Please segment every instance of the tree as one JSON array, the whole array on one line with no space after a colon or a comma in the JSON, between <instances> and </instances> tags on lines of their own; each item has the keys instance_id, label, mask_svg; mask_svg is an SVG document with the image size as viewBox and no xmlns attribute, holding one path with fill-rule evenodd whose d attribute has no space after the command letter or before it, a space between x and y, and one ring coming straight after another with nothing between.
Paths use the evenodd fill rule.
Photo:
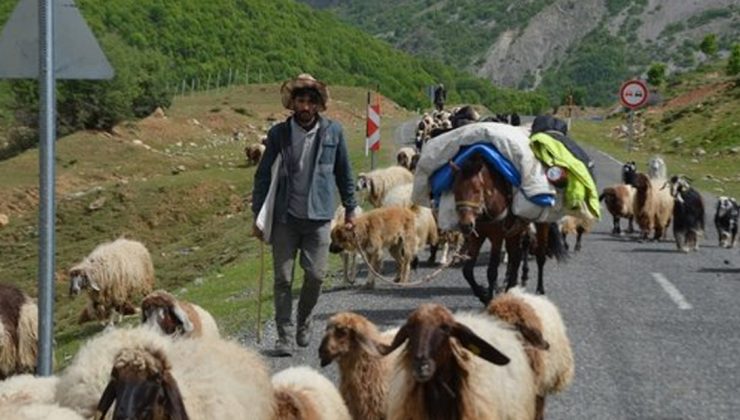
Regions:
<instances>
[{"instance_id":1,"label":"tree","mask_svg":"<svg viewBox=\"0 0 740 420\"><path fill-rule=\"evenodd\" d=\"M664 85L666 76L666 65L663 63L653 63L650 67L647 73L648 79L648 83L654 86L659 86Z\"/></svg>"},{"instance_id":2,"label":"tree","mask_svg":"<svg viewBox=\"0 0 740 420\"><path fill-rule=\"evenodd\" d=\"M728 61L727 70L727 74L731 76L736 75L740 73L740 43L736 43L732 45L730 56Z\"/></svg>"},{"instance_id":3,"label":"tree","mask_svg":"<svg viewBox=\"0 0 740 420\"><path fill-rule=\"evenodd\" d=\"M716 34L711 33L705 36L700 45L700 50L705 54L710 57L715 57L718 51L718 47L717 38Z\"/></svg>"}]
</instances>

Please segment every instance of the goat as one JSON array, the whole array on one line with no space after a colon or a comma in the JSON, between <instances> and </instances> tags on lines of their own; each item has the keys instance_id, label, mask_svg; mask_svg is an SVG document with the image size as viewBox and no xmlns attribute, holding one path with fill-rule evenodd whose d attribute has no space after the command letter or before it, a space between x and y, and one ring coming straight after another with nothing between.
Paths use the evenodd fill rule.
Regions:
<instances>
[{"instance_id":1,"label":"goat","mask_svg":"<svg viewBox=\"0 0 740 420\"><path fill-rule=\"evenodd\" d=\"M690 179L684 176L673 176L664 186L664 188L670 185L671 194L674 198L673 217L673 229L674 237L678 249L684 252L695 251L699 249L698 240L703 234L705 226L705 208L701 194L689 185Z\"/></svg>"},{"instance_id":2,"label":"goat","mask_svg":"<svg viewBox=\"0 0 740 420\"><path fill-rule=\"evenodd\" d=\"M720 247L730 248L734 247L738 232L738 226L740 222L740 206L734 198L723 196L718 198L714 220L715 226L717 230L719 243Z\"/></svg>"}]
</instances>

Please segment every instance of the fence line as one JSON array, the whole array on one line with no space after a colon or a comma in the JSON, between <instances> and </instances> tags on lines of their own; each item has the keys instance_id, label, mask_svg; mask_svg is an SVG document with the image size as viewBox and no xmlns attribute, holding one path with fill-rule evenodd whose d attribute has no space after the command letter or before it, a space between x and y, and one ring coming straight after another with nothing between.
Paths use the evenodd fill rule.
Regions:
<instances>
[{"instance_id":1,"label":"fence line","mask_svg":"<svg viewBox=\"0 0 740 420\"><path fill-rule=\"evenodd\" d=\"M243 67L242 73L240 68L231 67L227 70L215 72L209 72L206 74L183 78L178 82L171 84L168 82L167 87L167 91L175 97L180 96L188 96L200 92L206 92L217 91L230 86L243 86L251 84L259 84L263 83L263 74L262 69L252 69L248 64Z\"/></svg>"}]
</instances>

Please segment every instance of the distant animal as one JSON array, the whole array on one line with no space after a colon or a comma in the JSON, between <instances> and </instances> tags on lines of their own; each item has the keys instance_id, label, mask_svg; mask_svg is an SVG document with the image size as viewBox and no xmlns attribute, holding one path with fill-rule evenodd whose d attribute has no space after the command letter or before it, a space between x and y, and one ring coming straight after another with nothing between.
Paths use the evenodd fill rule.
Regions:
<instances>
[{"instance_id":1,"label":"distant animal","mask_svg":"<svg viewBox=\"0 0 740 420\"><path fill-rule=\"evenodd\" d=\"M684 176L673 176L665 185L666 187L670 185L671 194L674 198L673 217L673 229L674 237L678 249L684 252L688 252L691 250L697 251L699 247L698 240L703 236L705 225L705 210L703 200L700 193L693 188L689 183L690 179Z\"/></svg>"},{"instance_id":2,"label":"distant animal","mask_svg":"<svg viewBox=\"0 0 740 420\"><path fill-rule=\"evenodd\" d=\"M624 164L622 168L622 180L623 184L631 185L634 186L635 178L637 171L636 165L635 161L629 161Z\"/></svg>"},{"instance_id":3,"label":"distant animal","mask_svg":"<svg viewBox=\"0 0 740 420\"><path fill-rule=\"evenodd\" d=\"M198 305L178 299L164 290L157 290L146 296L141 303L142 323L153 327L166 335L172 336L218 338L219 334L218 327L212 315Z\"/></svg>"},{"instance_id":4,"label":"distant animal","mask_svg":"<svg viewBox=\"0 0 740 420\"><path fill-rule=\"evenodd\" d=\"M740 223L740 206L735 198L724 196L719 196L717 204L714 219L715 226L717 230L720 247L729 248L734 248L738 232L738 226Z\"/></svg>"},{"instance_id":5,"label":"distant animal","mask_svg":"<svg viewBox=\"0 0 740 420\"><path fill-rule=\"evenodd\" d=\"M612 234L619 235L621 232L620 219L625 217L628 221L628 226L626 232L630 234L634 232L633 219L634 221L634 203L636 190L632 185L626 184L619 184L605 188L599 196L599 201L604 201L609 212L613 218L613 225Z\"/></svg>"},{"instance_id":6,"label":"distant animal","mask_svg":"<svg viewBox=\"0 0 740 420\"><path fill-rule=\"evenodd\" d=\"M665 161L659 156L654 156L649 160L648 165L648 178L655 180L667 180L667 169Z\"/></svg>"},{"instance_id":7,"label":"distant animal","mask_svg":"<svg viewBox=\"0 0 740 420\"><path fill-rule=\"evenodd\" d=\"M574 248L575 251L580 251L582 244L581 242L583 234L590 231L594 223L594 219L588 219L567 215L566 214L558 223L563 242L566 249L570 249L566 238L570 234L576 234L576 242Z\"/></svg>"},{"instance_id":8,"label":"distant animal","mask_svg":"<svg viewBox=\"0 0 740 420\"><path fill-rule=\"evenodd\" d=\"M407 147L402 147L397 153L397 164L400 166L413 171L412 166L413 159L418 153L413 148Z\"/></svg>"},{"instance_id":9,"label":"distant animal","mask_svg":"<svg viewBox=\"0 0 740 420\"><path fill-rule=\"evenodd\" d=\"M461 108L451 115L452 129L457 128L480 120L480 115L471 105L466 105Z\"/></svg>"},{"instance_id":10,"label":"distant animal","mask_svg":"<svg viewBox=\"0 0 740 420\"><path fill-rule=\"evenodd\" d=\"M246 145L244 150L248 164L253 165L257 165L259 162L266 148L265 144L259 143L252 143Z\"/></svg>"},{"instance_id":11,"label":"distant animal","mask_svg":"<svg viewBox=\"0 0 740 420\"><path fill-rule=\"evenodd\" d=\"M654 234L653 239L657 241L663 239L671 220L673 213L674 199L671 195L670 190L663 188L665 184L665 180L651 179L646 175L642 173L637 173L635 179L635 186L636 190L633 213L641 232L641 240L646 240L652 231Z\"/></svg>"}]
</instances>

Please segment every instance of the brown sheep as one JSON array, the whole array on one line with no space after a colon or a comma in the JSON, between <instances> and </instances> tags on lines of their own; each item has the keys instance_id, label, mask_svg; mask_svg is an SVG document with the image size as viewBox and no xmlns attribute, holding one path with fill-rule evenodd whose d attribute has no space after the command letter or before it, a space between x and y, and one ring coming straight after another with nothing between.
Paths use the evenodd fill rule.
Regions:
<instances>
[{"instance_id":1,"label":"brown sheep","mask_svg":"<svg viewBox=\"0 0 740 420\"><path fill-rule=\"evenodd\" d=\"M668 188L664 188L665 181L655 181L648 178L648 176L642 173L637 173L635 177L635 184L636 192L633 211L638 225L641 231L641 239L646 240L651 232L654 232L654 240L660 240L664 238L671 220L674 206L674 200Z\"/></svg>"},{"instance_id":2,"label":"brown sheep","mask_svg":"<svg viewBox=\"0 0 740 420\"><path fill-rule=\"evenodd\" d=\"M407 282L410 274L411 263L415 256L416 244L416 229L414 212L407 208L394 207L371 210L357 217L353 228L349 228L345 225L336 226L331 233L331 240L330 251L337 253L344 251L361 251L367 256L368 262L376 272L380 272L383 249L387 249L398 264L398 272L395 282ZM371 273L368 277L367 287L374 287L374 277Z\"/></svg>"},{"instance_id":3,"label":"brown sheep","mask_svg":"<svg viewBox=\"0 0 740 420\"><path fill-rule=\"evenodd\" d=\"M156 328L166 335L188 337L206 337L219 338L219 332L215 321L209 313L199 306L185 301L179 300L164 290L157 290L146 296L141 303L142 323L150 325Z\"/></svg>"},{"instance_id":4,"label":"brown sheep","mask_svg":"<svg viewBox=\"0 0 740 420\"><path fill-rule=\"evenodd\" d=\"M604 189L599 197L599 201L604 201L609 212L613 217L613 225L612 234L621 235L620 218L624 218L628 219L627 233L634 233L634 228L633 224L634 216L634 201L636 190L633 186L625 184L619 184Z\"/></svg>"},{"instance_id":5,"label":"brown sheep","mask_svg":"<svg viewBox=\"0 0 740 420\"><path fill-rule=\"evenodd\" d=\"M248 164L253 165L257 165L259 162L266 148L266 146L260 143L258 144L250 144L246 145L244 150Z\"/></svg>"},{"instance_id":6,"label":"brown sheep","mask_svg":"<svg viewBox=\"0 0 740 420\"><path fill-rule=\"evenodd\" d=\"M37 363L37 327L38 309L35 301L18 288L10 285L0 284L0 380L16 374L35 372Z\"/></svg>"}]
</instances>

